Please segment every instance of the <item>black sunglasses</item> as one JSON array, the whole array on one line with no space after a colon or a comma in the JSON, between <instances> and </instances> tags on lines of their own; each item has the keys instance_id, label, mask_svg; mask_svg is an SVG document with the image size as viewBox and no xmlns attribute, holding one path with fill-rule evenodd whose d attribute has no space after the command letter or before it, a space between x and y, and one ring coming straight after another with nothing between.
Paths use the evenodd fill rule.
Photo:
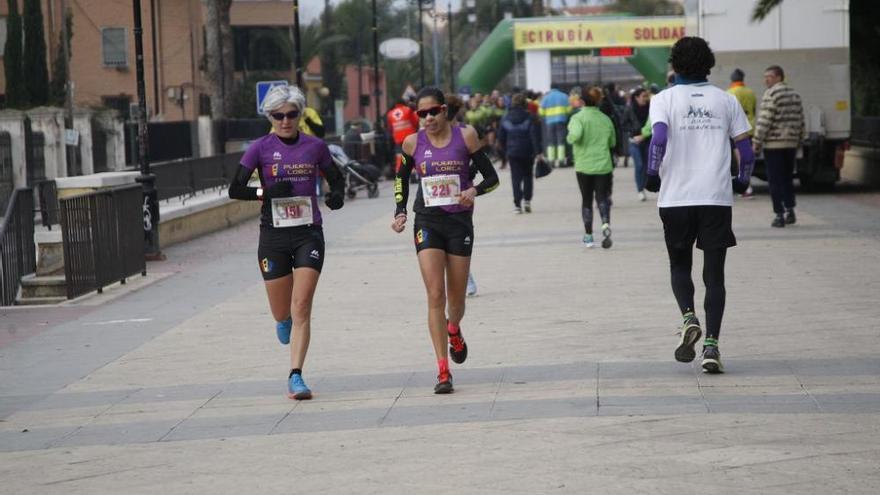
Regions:
<instances>
[{"instance_id":1,"label":"black sunglasses","mask_svg":"<svg viewBox=\"0 0 880 495\"><path fill-rule=\"evenodd\" d=\"M285 113L279 112L270 114L273 119L277 121L282 121L285 117L290 120L296 119L300 114L300 110L293 110Z\"/></svg>"},{"instance_id":2,"label":"black sunglasses","mask_svg":"<svg viewBox=\"0 0 880 495\"><path fill-rule=\"evenodd\" d=\"M428 108L417 110L416 113L418 117L424 119L429 115L434 116L438 115L444 111L443 105L439 105Z\"/></svg>"}]
</instances>

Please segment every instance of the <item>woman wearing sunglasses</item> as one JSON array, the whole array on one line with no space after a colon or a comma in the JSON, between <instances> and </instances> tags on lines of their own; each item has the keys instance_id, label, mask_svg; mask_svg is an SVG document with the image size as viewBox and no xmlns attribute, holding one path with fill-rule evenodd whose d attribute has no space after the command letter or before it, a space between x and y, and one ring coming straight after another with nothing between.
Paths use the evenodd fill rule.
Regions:
<instances>
[{"instance_id":1,"label":"woman wearing sunglasses","mask_svg":"<svg viewBox=\"0 0 880 495\"><path fill-rule=\"evenodd\" d=\"M291 399L302 400L310 399L313 395L302 379L302 370L310 339L310 320L313 297L324 260L324 243L321 214L316 195L316 184L322 175L327 179L331 190L324 203L332 210L342 208L344 201L344 178L332 161L326 144L322 140L298 131L299 120L305 107L305 97L297 86L272 87L264 99L264 113L271 123L273 132L251 143L241 160L239 170L229 189L229 198L262 201L259 242L257 256L267 293L271 312L276 322L276 334L282 345L290 344L290 373L288 379L288 395ZM248 187L248 181L256 168L261 187Z\"/></svg>"},{"instance_id":2,"label":"woman wearing sunglasses","mask_svg":"<svg viewBox=\"0 0 880 495\"><path fill-rule=\"evenodd\" d=\"M420 181L413 208L416 214L413 228L418 259L428 299L428 326L438 365L438 382L433 391L438 394L447 394L453 391L452 377L449 369L448 356L456 363L463 363L467 356L467 347L461 332L460 323L465 311L465 293L474 238L472 217L475 197L491 191L498 186L498 177L489 159L481 149L481 145L474 128L452 125L448 119L444 94L437 88L423 88L417 96L417 114L422 125L419 132L407 137L402 144L403 161L396 174L395 183L396 212L391 228L398 233L404 230L406 223L410 173L415 166ZM473 184L469 168L471 160L484 179L479 185Z\"/></svg>"}]
</instances>

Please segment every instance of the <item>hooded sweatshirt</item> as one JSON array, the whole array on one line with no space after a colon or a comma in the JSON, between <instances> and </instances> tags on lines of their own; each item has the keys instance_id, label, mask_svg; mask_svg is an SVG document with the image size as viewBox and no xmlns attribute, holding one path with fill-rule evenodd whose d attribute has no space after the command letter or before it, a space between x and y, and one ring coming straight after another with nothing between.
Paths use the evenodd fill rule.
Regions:
<instances>
[{"instance_id":1,"label":"hooded sweatshirt","mask_svg":"<svg viewBox=\"0 0 880 495\"><path fill-rule=\"evenodd\" d=\"M505 155L516 159L533 159L541 148L540 128L533 117L524 107L512 107L502 119L498 131L498 142Z\"/></svg>"}]
</instances>

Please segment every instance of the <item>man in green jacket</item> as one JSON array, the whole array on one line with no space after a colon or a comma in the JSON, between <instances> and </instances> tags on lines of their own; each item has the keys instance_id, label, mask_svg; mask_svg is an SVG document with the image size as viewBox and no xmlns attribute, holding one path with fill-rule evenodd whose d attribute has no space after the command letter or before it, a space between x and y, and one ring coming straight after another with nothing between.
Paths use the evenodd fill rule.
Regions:
<instances>
[{"instance_id":1,"label":"man in green jacket","mask_svg":"<svg viewBox=\"0 0 880 495\"><path fill-rule=\"evenodd\" d=\"M594 87L583 91L583 109L572 116L568 124L566 140L572 147L577 178L582 197L582 215L585 231L582 243L589 248L593 247L592 219L593 215L592 206L594 192L602 223L602 232L603 236L602 247L606 249L612 246L610 223L611 192L613 167L611 155L611 151L617 143L613 122L596 107L603 98L602 89Z\"/></svg>"}]
</instances>

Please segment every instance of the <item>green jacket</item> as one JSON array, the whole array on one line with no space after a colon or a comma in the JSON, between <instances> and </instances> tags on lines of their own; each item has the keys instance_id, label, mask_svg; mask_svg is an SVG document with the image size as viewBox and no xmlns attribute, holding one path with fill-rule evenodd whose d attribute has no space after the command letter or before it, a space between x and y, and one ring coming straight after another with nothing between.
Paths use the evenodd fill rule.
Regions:
<instances>
[{"instance_id":1,"label":"green jacket","mask_svg":"<svg viewBox=\"0 0 880 495\"><path fill-rule=\"evenodd\" d=\"M485 126L489 123L493 116L493 111L489 106L481 105L474 109L470 109L465 112L465 122L474 126Z\"/></svg>"},{"instance_id":2,"label":"green jacket","mask_svg":"<svg viewBox=\"0 0 880 495\"><path fill-rule=\"evenodd\" d=\"M576 172L592 175L602 175L612 172L611 150L616 144L615 130L612 121L596 107L586 107L569 118L567 141L572 146Z\"/></svg>"}]
</instances>

